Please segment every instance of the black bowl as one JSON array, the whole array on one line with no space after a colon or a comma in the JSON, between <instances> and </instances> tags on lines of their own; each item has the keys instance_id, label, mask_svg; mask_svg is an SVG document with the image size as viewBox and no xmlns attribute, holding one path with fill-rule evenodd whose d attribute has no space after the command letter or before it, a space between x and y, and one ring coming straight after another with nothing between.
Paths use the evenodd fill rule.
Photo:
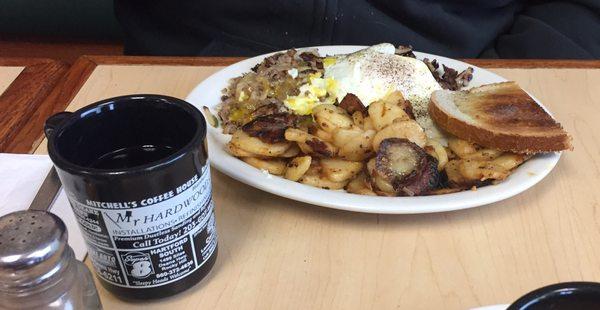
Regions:
<instances>
[{"instance_id":1,"label":"black bowl","mask_svg":"<svg viewBox=\"0 0 600 310\"><path fill-rule=\"evenodd\" d=\"M600 309L600 283L590 282L566 282L551 285L535 290L523 296L509 306L508 310L536 310L540 309L549 310L578 309L576 310Z\"/></svg>"}]
</instances>

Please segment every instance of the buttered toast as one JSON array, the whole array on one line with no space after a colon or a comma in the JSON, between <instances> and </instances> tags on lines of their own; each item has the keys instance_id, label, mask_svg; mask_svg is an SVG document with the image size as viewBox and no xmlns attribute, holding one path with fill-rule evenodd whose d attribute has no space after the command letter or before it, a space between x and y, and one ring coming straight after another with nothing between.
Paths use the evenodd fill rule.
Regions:
<instances>
[{"instance_id":1,"label":"buttered toast","mask_svg":"<svg viewBox=\"0 0 600 310\"><path fill-rule=\"evenodd\" d=\"M457 137L486 147L518 153L537 153L559 151L572 149L571 138L558 122L540 106L522 89L514 82L503 82L483 86L464 91L439 90L432 93L429 108L429 113L431 117L438 126Z\"/></svg>"}]
</instances>

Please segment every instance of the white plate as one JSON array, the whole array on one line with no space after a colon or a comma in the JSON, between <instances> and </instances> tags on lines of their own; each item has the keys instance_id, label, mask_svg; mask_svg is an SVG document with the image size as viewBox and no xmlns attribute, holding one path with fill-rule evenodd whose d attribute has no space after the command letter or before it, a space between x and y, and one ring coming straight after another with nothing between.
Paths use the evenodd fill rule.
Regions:
<instances>
[{"instance_id":1,"label":"white plate","mask_svg":"<svg viewBox=\"0 0 600 310\"><path fill-rule=\"evenodd\" d=\"M503 200L518 194L529 188L541 180L553 169L560 157L560 152L536 156L526 162L517 169L504 181L497 185L492 185L479 188L475 191L466 191L444 195L411 197L375 197L352 194L341 191L325 190L305 185L265 173L228 154L224 147L231 137L222 133L220 128L209 127L207 134L209 149L209 157L213 167L237 180L257 188L277 195L312 204L326 207L351 211L373 213L406 214L440 212L476 207ZM255 65L271 54L267 54L245 60L229 66L212 75L201 83L187 96L186 100L197 107L208 106L213 112L220 101L221 90L227 86L229 79L249 71ZM478 67L474 67L474 77L470 86L506 81L506 79ZM466 69L469 65L459 61L439 56L423 53L414 53L420 58L436 59L441 63L460 71ZM361 46L323 46L317 48L321 55L343 54L352 52L365 47Z\"/></svg>"}]
</instances>

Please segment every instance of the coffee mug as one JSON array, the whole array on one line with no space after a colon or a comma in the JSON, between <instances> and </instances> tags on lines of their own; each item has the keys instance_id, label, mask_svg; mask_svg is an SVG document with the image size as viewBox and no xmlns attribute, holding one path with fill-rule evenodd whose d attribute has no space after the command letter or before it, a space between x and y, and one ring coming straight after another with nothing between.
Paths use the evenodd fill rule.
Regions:
<instances>
[{"instance_id":1,"label":"coffee mug","mask_svg":"<svg viewBox=\"0 0 600 310\"><path fill-rule=\"evenodd\" d=\"M48 153L55 166L87 244L88 252L97 276L104 287L122 298L148 299L169 296L188 288L202 279L214 265L217 254L217 241L208 156L205 142L206 124L201 112L185 101L172 97L156 95L130 95L103 100L72 113L65 112L54 115L47 120L45 130L48 141Z\"/></svg>"}]
</instances>

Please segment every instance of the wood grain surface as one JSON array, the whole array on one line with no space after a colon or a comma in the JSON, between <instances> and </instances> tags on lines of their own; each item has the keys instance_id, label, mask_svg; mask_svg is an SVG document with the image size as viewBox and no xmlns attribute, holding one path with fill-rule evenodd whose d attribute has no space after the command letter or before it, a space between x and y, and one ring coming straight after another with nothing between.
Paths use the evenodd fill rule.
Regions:
<instances>
[{"instance_id":1,"label":"wood grain surface","mask_svg":"<svg viewBox=\"0 0 600 310\"><path fill-rule=\"evenodd\" d=\"M84 56L100 65L107 65L111 64L120 65L178 65L201 66L223 66L232 64L245 59L244 57L162 57L140 56L106 56L94 55L92 56ZM537 59L459 59L461 60L480 67L491 68L600 68L600 60L559 60Z\"/></svg>"},{"instance_id":2,"label":"wood grain surface","mask_svg":"<svg viewBox=\"0 0 600 310\"><path fill-rule=\"evenodd\" d=\"M70 68L55 84L42 100L44 101L34 109L13 139L7 143L4 151L14 153L31 153L36 149L43 138L43 127L46 119L53 114L64 111L75 95L86 81L90 74L94 71L96 64L85 57L81 57Z\"/></svg>"},{"instance_id":3,"label":"wood grain surface","mask_svg":"<svg viewBox=\"0 0 600 310\"><path fill-rule=\"evenodd\" d=\"M24 68L23 66L0 66L0 94L4 92L16 78L21 72Z\"/></svg>"},{"instance_id":4,"label":"wood grain surface","mask_svg":"<svg viewBox=\"0 0 600 310\"><path fill-rule=\"evenodd\" d=\"M8 87L4 91L0 96L0 152L5 152L14 151L9 148L9 145L20 138L19 136L23 129L30 120L35 111L47 102L47 97L57 84L60 78L66 73L68 66L64 63L57 61L46 59L5 59L0 61L0 65L9 65L20 64L26 66Z\"/></svg>"},{"instance_id":5,"label":"wood grain surface","mask_svg":"<svg viewBox=\"0 0 600 310\"><path fill-rule=\"evenodd\" d=\"M600 123L596 120L600 112L600 69L492 69L496 73L516 81L543 102L574 137L575 151L565 153L552 173L533 188L515 197L484 207L447 213L420 215L378 215L344 212L308 205L265 193L236 181L216 171L212 174L220 247L218 262L207 278L186 292L165 300L135 303L121 301L99 287L105 309L462 309L491 304L508 303L529 291L550 283L577 280L600 281L600 135ZM135 93L160 93L182 98L205 77L216 71L217 67L99 65L70 103L68 111L111 96ZM35 153L45 153L43 142Z\"/></svg>"}]
</instances>

